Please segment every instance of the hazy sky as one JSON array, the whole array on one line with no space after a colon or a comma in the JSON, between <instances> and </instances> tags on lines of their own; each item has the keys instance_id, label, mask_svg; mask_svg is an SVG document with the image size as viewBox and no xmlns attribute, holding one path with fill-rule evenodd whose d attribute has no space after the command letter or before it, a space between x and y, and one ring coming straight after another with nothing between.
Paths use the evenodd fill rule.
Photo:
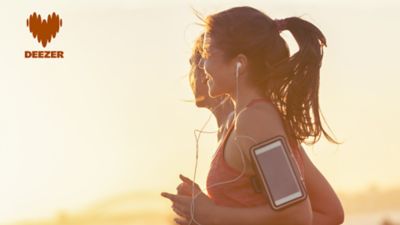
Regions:
<instances>
[{"instance_id":1,"label":"hazy sky","mask_svg":"<svg viewBox=\"0 0 400 225\"><path fill-rule=\"evenodd\" d=\"M398 55L400 34L398 26L400 4L395 1L340 1L330 2L306 0L301 1L200 1L174 1L167 4L155 1L78 1L58 2L50 1L3 3L0 12L1 41L0 48L0 223L21 218L37 217L52 214L60 209L76 209L99 199L118 193L137 190L174 191L179 181L178 174L182 173L191 177L194 171L195 149L194 129L202 126L210 113L204 109L197 109L194 104L184 101L193 99L187 78L189 67L188 60L195 37L202 31L190 7L195 8L206 15L238 5L250 5L263 11L273 18L300 16L318 26L326 36L328 42L321 72L320 101L322 112L339 140L345 142L338 147L323 140L312 148L307 147L308 154L337 191L356 191L367 188L372 184L386 189L400 184L398 131L400 123ZM55 10L63 20L63 26L45 50L63 50L65 56L63 60L45 59L24 59L24 50L43 50L42 46L34 39L26 26L26 20L31 13L36 12L46 16ZM215 135L204 135L200 143L200 158L197 180L204 190L210 160L217 146ZM289 33L283 32L294 52L296 47ZM214 119L208 128L215 131L216 125Z\"/></svg>"}]
</instances>

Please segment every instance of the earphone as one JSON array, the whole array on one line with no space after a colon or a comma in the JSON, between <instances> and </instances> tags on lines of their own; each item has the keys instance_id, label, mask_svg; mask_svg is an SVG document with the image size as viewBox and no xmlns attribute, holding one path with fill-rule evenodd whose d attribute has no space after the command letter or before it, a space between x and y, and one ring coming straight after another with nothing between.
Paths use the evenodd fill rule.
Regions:
<instances>
[{"instance_id":1,"label":"earphone","mask_svg":"<svg viewBox=\"0 0 400 225\"><path fill-rule=\"evenodd\" d=\"M235 76L236 80L235 85L236 83L236 101L238 101L239 95L239 81L238 83L239 75L239 69L241 68L242 64L239 62L237 62L236 67L236 71ZM236 119L237 119L238 114L237 116L236 111L235 109L234 112L234 119L235 117L234 122L235 120ZM236 131L236 126L234 127L235 129Z\"/></svg>"},{"instance_id":2,"label":"earphone","mask_svg":"<svg viewBox=\"0 0 400 225\"><path fill-rule=\"evenodd\" d=\"M239 70L242 65L240 62L237 62L236 67L236 77L240 76L239 75Z\"/></svg>"},{"instance_id":3,"label":"earphone","mask_svg":"<svg viewBox=\"0 0 400 225\"><path fill-rule=\"evenodd\" d=\"M229 96L226 97L226 98L213 109L212 109L209 117L205 123L200 130L196 129L195 128L194 132L196 143L196 160L193 180L192 185L192 199L190 213L191 211L191 219L189 222L190 225L193 222L199 225L202 225L194 219L194 212L195 208L194 200L203 192L200 192L194 195L195 184L195 180L197 171L198 157L199 145L200 135L203 133L214 133L216 132L203 131L206 126L210 120L213 113L216 109L220 107L228 100ZM248 136L237 135L234 140L240 152L243 168L239 176L233 179L227 181L223 181L207 186L206 189L209 189L216 186L220 185L234 182L241 178L244 174L246 170L246 161L244 157L243 152L240 146L237 142L238 138L247 138L251 140L256 144L256 140ZM236 77L236 101L238 101L239 91L238 79L239 77L239 70L242 65L239 61L236 64L235 79ZM239 115L247 109L247 106L238 113L237 114L235 109L234 113L234 117L231 123L235 123ZM196 132L199 133L198 137ZM234 127L236 131L236 126L234 126Z\"/></svg>"},{"instance_id":4,"label":"earphone","mask_svg":"<svg viewBox=\"0 0 400 225\"><path fill-rule=\"evenodd\" d=\"M224 99L218 106L213 109L208 119L204 125L201 130L195 130L196 144L196 159L195 172L192 184L192 198L190 210L190 214L191 218L188 224L192 224L192 220L195 224L202 225L196 221L194 217L195 213L195 206L194 201L199 195L204 192L200 191L196 195L194 194L195 190L195 180L197 168L198 156L198 144L200 137L200 133L216 133L214 132L204 132L203 130L209 121L213 112L219 107L224 104L227 99ZM240 153L243 168L240 174L236 177L230 180L218 182L207 186L206 189L209 189L216 186L220 185L234 182L238 180L245 174L246 168L246 161L241 147L238 142L238 138L247 138L256 143L258 142L253 138L249 136L239 135L236 134L234 140L235 145L237 146ZM238 81L239 75L239 71L242 65L239 61L236 64L236 71L235 75L236 81L236 103L240 102L239 101L239 86ZM234 112L234 118L231 125L235 125L240 114L249 107L245 106L242 110L240 110L237 114L235 109ZM296 167L300 167L296 161L295 159ZM196 131L200 132L199 136L196 135ZM236 132L237 126L234 126ZM294 157L294 155L292 152L291 156ZM300 178L303 180L305 178Z\"/></svg>"}]
</instances>

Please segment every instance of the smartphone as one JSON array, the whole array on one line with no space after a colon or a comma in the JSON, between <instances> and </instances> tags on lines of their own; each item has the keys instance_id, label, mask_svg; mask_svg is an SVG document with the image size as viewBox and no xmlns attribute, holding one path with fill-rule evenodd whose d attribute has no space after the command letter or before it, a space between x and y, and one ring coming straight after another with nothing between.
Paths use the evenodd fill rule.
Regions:
<instances>
[{"instance_id":1,"label":"smartphone","mask_svg":"<svg viewBox=\"0 0 400 225\"><path fill-rule=\"evenodd\" d=\"M283 136L278 136L251 147L251 156L253 163L253 165L260 183L265 188L262 188L265 192L271 204L271 207L275 210L279 210L299 202L307 198L307 194L304 185L302 181L300 172L295 160L288 147L286 140Z\"/></svg>"}]
</instances>

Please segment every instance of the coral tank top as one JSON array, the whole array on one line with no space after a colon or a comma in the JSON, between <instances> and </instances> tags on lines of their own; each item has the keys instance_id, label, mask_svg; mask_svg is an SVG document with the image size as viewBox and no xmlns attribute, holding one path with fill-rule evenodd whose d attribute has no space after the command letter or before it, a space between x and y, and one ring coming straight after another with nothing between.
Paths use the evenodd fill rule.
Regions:
<instances>
[{"instance_id":1,"label":"coral tank top","mask_svg":"<svg viewBox=\"0 0 400 225\"><path fill-rule=\"evenodd\" d=\"M206 183L208 195L214 203L221 206L234 207L252 207L261 205L270 204L264 192L258 190L261 186L254 181L255 176L244 174L238 179L236 179L242 172L228 165L224 158L224 152L225 144L234 126L234 121L233 119L221 142L218 147L211 164ZM298 146L291 145L295 159L300 168L300 172L304 175L304 168L303 163ZM249 103L246 107L249 107L258 102L264 101L270 102L270 100L262 98L263 99L255 99ZM212 186L210 185L226 181L230 181L234 179L236 181Z\"/></svg>"}]
</instances>

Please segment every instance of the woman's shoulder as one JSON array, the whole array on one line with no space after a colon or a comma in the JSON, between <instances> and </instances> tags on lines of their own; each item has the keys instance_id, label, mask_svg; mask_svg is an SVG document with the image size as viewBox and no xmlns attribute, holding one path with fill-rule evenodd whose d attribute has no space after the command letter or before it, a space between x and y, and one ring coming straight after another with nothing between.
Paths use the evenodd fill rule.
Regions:
<instances>
[{"instance_id":1,"label":"woman's shoulder","mask_svg":"<svg viewBox=\"0 0 400 225\"><path fill-rule=\"evenodd\" d=\"M243 134L250 135L261 141L271 138L278 135L282 135L286 136L285 133L284 128L279 111L276 108L271 102L265 102L267 103L257 104L252 106L248 108L241 113L240 114L235 122L236 130L237 134Z\"/></svg>"}]
</instances>

